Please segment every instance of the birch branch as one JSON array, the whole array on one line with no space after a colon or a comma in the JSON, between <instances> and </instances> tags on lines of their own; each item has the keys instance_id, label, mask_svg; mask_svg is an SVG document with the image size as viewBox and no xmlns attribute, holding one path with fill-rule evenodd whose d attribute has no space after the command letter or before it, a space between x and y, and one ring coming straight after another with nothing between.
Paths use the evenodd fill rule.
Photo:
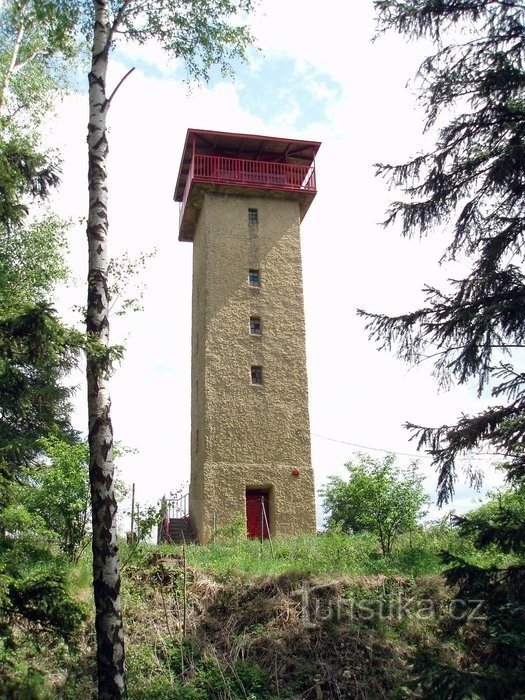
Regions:
<instances>
[{"instance_id":1,"label":"birch branch","mask_svg":"<svg viewBox=\"0 0 525 700\"><path fill-rule=\"evenodd\" d=\"M109 97L106 101L106 109L108 109L110 105L113 98L117 92L118 90L127 78L135 69L135 67L132 67L122 78L114 89Z\"/></svg>"}]
</instances>

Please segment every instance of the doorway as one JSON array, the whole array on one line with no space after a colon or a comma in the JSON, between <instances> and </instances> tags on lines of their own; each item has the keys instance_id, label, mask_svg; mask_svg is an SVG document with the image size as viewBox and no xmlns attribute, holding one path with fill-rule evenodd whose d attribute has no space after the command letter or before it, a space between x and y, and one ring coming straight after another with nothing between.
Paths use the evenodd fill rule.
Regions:
<instances>
[{"instance_id":1,"label":"doorway","mask_svg":"<svg viewBox=\"0 0 525 700\"><path fill-rule=\"evenodd\" d=\"M256 489L246 489L246 509L247 537L250 539L268 539L270 534L269 509L269 494L267 490Z\"/></svg>"}]
</instances>

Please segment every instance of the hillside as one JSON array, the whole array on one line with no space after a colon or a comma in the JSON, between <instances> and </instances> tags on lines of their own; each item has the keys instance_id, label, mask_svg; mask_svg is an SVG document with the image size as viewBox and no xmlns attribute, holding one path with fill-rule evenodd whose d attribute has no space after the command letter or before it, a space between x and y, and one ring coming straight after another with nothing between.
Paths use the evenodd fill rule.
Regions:
<instances>
[{"instance_id":1,"label":"hillside","mask_svg":"<svg viewBox=\"0 0 525 700\"><path fill-rule=\"evenodd\" d=\"M185 548L143 546L131 551L123 544L123 594L129 697L139 699L231 699L270 700L291 699L440 697L438 684L431 694L428 684L429 658L456 672L475 663L475 640L481 623L475 618L464 627L459 643L453 629L458 610L451 591L444 586L437 551L439 544L453 545L451 533L426 533L400 547L395 555L387 559L380 557L371 538L334 535L275 542L273 550L258 543L234 540L205 547L190 546ZM9 698L92 698L94 689L93 623L91 619L69 651L64 645L25 645L13 673L18 683ZM76 568L73 579L75 595L90 604L89 560L85 557Z\"/></svg>"}]
</instances>

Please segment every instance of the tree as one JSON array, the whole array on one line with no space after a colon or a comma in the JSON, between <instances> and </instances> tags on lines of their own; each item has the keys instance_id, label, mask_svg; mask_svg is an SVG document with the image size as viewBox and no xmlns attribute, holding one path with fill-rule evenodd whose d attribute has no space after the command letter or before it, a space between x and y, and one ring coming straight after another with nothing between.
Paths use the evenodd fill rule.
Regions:
<instances>
[{"instance_id":1,"label":"tree","mask_svg":"<svg viewBox=\"0 0 525 700\"><path fill-rule=\"evenodd\" d=\"M12 478L16 475L19 468L31 464L42 449L39 440L48 435L73 436L70 421L70 389L62 384L63 376L76 365L82 341L80 334L65 327L56 317L53 310L40 304L13 315L0 315L0 462L6 465Z\"/></svg>"},{"instance_id":2,"label":"tree","mask_svg":"<svg viewBox=\"0 0 525 700\"><path fill-rule=\"evenodd\" d=\"M49 530L57 534L60 548L71 561L76 562L84 550L88 542L88 524L90 513L90 501L88 468L89 462L87 441L66 442L66 440L51 436L40 440L41 448L45 451L41 463L28 472L22 499L29 512L40 517Z\"/></svg>"},{"instance_id":3,"label":"tree","mask_svg":"<svg viewBox=\"0 0 525 700\"><path fill-rule=\"evenodd\" d=\"M85 617L82 604L69 595L69 574L65 560L55 546L57 535L39 515L26 507L43 455L42 439L74 443L77 437L71 426L70 389L64 385L64 377L76 364L83 344L83 335L65 326L52 307L52 296L56 283L66 277L63 234L66 224L53 215L41 213L51 189L58 185L60 172L57 160L41 149L37 127L47 108L50 96L57 84L57 55L64 46L61 35L64 25L59 18L67 3L42 0L7 1L0 8L0 658L0 696L12 697L27 693L29 672L16 658L16 649L21 643L38 647L57 638L63 643L71 641Z\"/></svg>"},{"instance_id":4,"label":"tree","mask_svg":"<svg viewBox=\"0 0 525 700\"><path fill-rule=\"evenodd\" d=\"M230 72L229 60L243 55L252 38L245 27L231 24L235 15L250 12L253 0L123 0L116 2L93 0L90 24L90 43L92 47L92 60L89 75L88 171L89 207L87 230L89 257L87 314L87 370L91 490L93 519L94 591L96 614L98 686L100 698L125 697L124 642L119 591L120 585L116 525L116 503L113 485L113 435L110 412L108 377L114 355L109 340L108 310L109 306L108 277L107 159L108 155L107 116L114 96L125 78L108 94L106 78L110 51L122 35L140 44L155 41L170 55L184 60L190 79L206 79L212 66L218 64L226 72Z\"/></svg>"},{"instance_id":5,"label":"tree","mask_svg":"<svg viewBox=\"0 0 525 700\"><path fill-rule=\"evenodd\" d=\"M56 283L66 278L67 271L63 257L65 223L53 215L37 217L29 216L30 210L45 203L51 190L60 183L60 169L56 160L42 151L34 124L26 122L26 115L44 114L46 107L42 102L42 87L53 82L57 54L71 56L75 29L66 20L66 3L53 3L46 0L12 0L2 4L0 30L0 386L0 459L6 478L12 479L19 468L31 464L41 449L37 441L51 433L71 436L69 397L71 392L62 383L63 377L76 363L82 342L80 335L62 324L49 301ZM39 90L24 78L39 63Z\"/></svg>"},{"instance_id":6,"label":"tree","mask_svg":"<svg viewBox=\"0 0 525 700\"><path fill-rule=\"evenodd\" d=\"M328 483L321 492L324 502L323 507L328 516L328 527L338 526L347 533L371 532L378 537L384 556L391 554L393 545L400 534L412 531L425 512L424 508L429 500L423 489L423 477L417 473L417 463L412 463L408 468L401 470L395 466L395 455L387 455L381 460L375 459L365 454L359 454L357 460L349 462L345 465L349 473L348 482L339 477L330 477Z\"/></svg>"},{"instance_id":7,"label":"tree","mask_svg":"<svg viewBox=\"0 0 525 700\"><path fill-rule=\"evenodd\" d=\"M433 458L439 470L438 495L440 504L453 497L457 458L485 445L506 458L509 478L521 479L525 474L525 457L520 446L525 433L525 375L512 365L512 352L525 347L523 252L525 172L525 72L522 65L525 42L524 4L513 0L419 0L377 0L375 4L382 30L394 29L411 37L428 36L439 44L447 31L454 31L453 41L425 60L419 70L422 88L421 99L427 114L426 129L434 127L439 116L449 121L438 130L435 149L401 165L378 165L378 172L406 194L405 200L392 203L385 226L400 219L403 236L425 235L441 224L449 230L451 236L441 261L470 261L470 272L462 279L450 280L447 291L426 286L426 306L396 317L359 311L366 319L370 337L388 350L396 347L399 356L412 365L432 358L438 382L442 388L476 379L479 393L488 388L499 403L475 416L462 416L457 424L430 428L407 423Z\"/></svg>"},{"instance_id":8,"label":"tree","mask_svg":"<svg viewBox=\"0 0 525 700\"><path fill-rule=\"evenodd\" d=\"M53 549L48 529L22 506L27 485L42 454L41 438L54 435L63 440L74 440L75 435L71 427L69 398L72 392L63 383L65 374L76 364L83 339L80 334L64 326L50 305L50 296L55 283L64 276L60 231L49 222L26 225L27 214L35 200L45 200L50 188L58 182L58 174L54 166L38 152L30 139L4 138L0 137L0 491L0 695L10 697L18 693L16 678L20 668L11 663L13 651L22 638L34 645L50 640L49 634L69 642L85 617L82 607L68 593L68 574L63 560Z\"/></svg>"},{"instance_id":9,"label":"tree","mask_svg":"<svg viewBox=\"0 0 525 700\"><path fill-rule=\"evenodd\" d=\"M414 656L414 666L417 682L425 697L438 699L445 697L517 698L521 695L525 682L525 579L523 562L525 558L525 490L523 486L492 494L484 504L461 517L456 517L452 520L463 542L471 541L478 551L473 559L464 554L443 553L443 560L450 567L446 572L447 583L452 586L454 599L462 602L463 612L456 620L445 619L441 624L449 640L455 639L459 647L470 650L468 656L457 665L431 650L423 649ZM474 606L478 606L478 614L473 614Z\"/></svg>"},{"instance_id":10,"label":"tree","mask_svg":"<svg viewBox=\"0 0 525 700\"><path fill-rule=\"evenodd\" d=\"M387 350L396 348L399 356L411 365L431 359L440 388L476 381L479 395L489 392L495 403L475 415L461 415L455 424L432 427L406 423L438 468L438 499L441 504L453 498L457 459L484 448L501 456L510 487L520 491L525 480L525 374L519 365L525 341L524 227L525 217L525 5L516 0L375 0L381 32L392 29L411 38L428 37L436 43L436 52L425 60L419 70L421 98L427 114L426 128L437 130L434 149L400 165L378 165L378 171L404 192L404 198L392 204L385 225L400 221L403 236L423 236L439 227L448 238L442 261L460 260L468 269L461 279L449 280L447 289L426 286L426 305L396 317L359 311L366 319L370 337ZM481 542L513 551L519 558L511 567L479 566L449 554L448 581L458 587L464 600L486 597L491 611L475 631L481 652L469 669L445 668L423 659L421 678L432 676L425 689L435 688L428 697L512 697L525 683L522 637L517 644L514 631L525 626L525 563L523 559L523 521L500 516L496 528L474 517L463 522L464 533L478 531ZM467 624L458 623L458 638ZM471 479L481 476L470 468Z\"/></svg>"},{"instance_id":11,"label":"tree","mask_svg":"<svg viewBox=\"0 0 525 700\"><path fill-rule=\"evenodd\" d=\"M62 382L64 375L75 366L82 343L81 335L63 325L50 305L49 296L55 284L64 277L65 269L60 249L62 244L61 228L41 223L26 227L25 222L29 206L37 200L45 200L51 188L59 182L56 167L37 152L29 141L12 139L5 141L0 138L0 192L3 196L0 208L0 465L6 479L13 479L21 467L31 465L41 450L39 440L49 434L72 436L69 400L71 392Z\"/></svg>"},{"instance_id":12,"label":"tree","mask_svg":"<svg viewBox=\"0 0 525 700\"><path fill-rule=\"evenodd\" d=\"M33 203L37 200L43 201L48 196L50 189L57 186L59 182L59 169L56 163L51 162L46 156L39 152L34 141L31 137L6 137L0 129L0 196L0 222L3 234L7 233L11 234L25 222L28 212L28 200ZM5 244L10 243L6 237Z\"/></svg>"},{"instance_id":13,"label":"tree","mask_svg":"<svg viewBox=\"0 0 525 700\"><path fill-rule=\"evenodd\" d=\"M63 83L65 61L70 61L78 52L79 48L75 32L77 16L75 3L66 1L54 2L47 0L6 0L0 11L0 118L20 119L34 127L35 119L50 111L51 97L56 87Z\"/></svg>"}]
</instances>

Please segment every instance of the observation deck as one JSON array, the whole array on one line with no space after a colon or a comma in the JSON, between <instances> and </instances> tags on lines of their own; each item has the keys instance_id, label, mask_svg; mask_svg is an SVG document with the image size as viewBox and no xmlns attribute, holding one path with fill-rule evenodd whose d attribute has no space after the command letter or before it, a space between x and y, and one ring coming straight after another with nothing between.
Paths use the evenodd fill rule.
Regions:
<instances>
[{"instance_id":1,"label":"observation deck","mask_svg":"<svg viewBox=\"0 0 525 700\"><path fill-rule=\"evenodd\" d=\"M320 146L319 142L297 140L224 132L188 129L173 200L180 202L179 241L192 241L202 202L202 195L205 190L230 192L241 194L249 189L260 195L298 199L301 221L316 194L315 156Z\"/></svg>"}]
</instances>

